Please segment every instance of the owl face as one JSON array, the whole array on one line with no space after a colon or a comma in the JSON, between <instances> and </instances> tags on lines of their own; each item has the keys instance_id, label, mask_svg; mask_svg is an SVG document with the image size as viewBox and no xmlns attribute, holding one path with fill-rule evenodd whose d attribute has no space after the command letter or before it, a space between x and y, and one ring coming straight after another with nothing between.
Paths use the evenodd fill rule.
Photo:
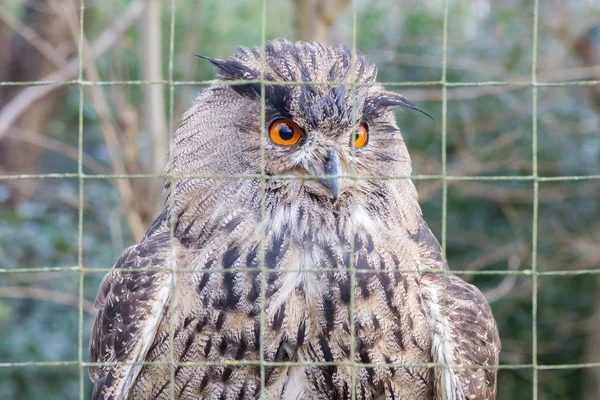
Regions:
<instances>
[{"instance_id":1,"label":"owl face","mask_svg":"<svg viewBox=\"0 0 600 400\"><path fill-rule=\"evenodd\" d=\"M278 40L266 43L263 64L260 49L239 49L232 59L209 59L215 66L222 83L211 87L200 94L175 136L172 170L176 173L243 175L265 174L273 178L271 186L290 197L306 194L335 204L359 196L376 195L386 182L372 177L408 176L411 172L410 159L392 110L398 106L417 110L414 105L398 94L386 91L375 82L377 69L359 55L355 55L346 47L331 48L318 44ZM265 84L259 84L262 75Z\"/></svg>"}]
</instances>

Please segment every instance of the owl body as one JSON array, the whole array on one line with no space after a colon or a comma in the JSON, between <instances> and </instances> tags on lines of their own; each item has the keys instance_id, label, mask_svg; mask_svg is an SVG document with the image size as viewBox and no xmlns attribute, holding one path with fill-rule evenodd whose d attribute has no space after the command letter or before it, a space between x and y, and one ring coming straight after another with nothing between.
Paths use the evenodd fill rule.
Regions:
<instances>
[{"instance_id":1,"label":"owl body","mask_svg":"<svg viewBox=\"0 0 600 400\"><path fill-rule=\"evenodd\" d=\"M303 85L218 84L201 93L175 133L169 173L183 177L167 181L167 206L140 244L129 248L103 282L95 304L99 309L91 344L91 360L99 363L125 362L121 365L99 365L89 372L95 384L94 399L351 399L432 399L492 399L495 395L495 370L484 367L497 364L499 344L495 322L480 291L446 271L439 244L423 220L410 174L410 159L392 112L392 107L416 108L401 96L385 91L375 83L375 68L347 49L279 40L266 44L263 77L268 82L301 81ZM259 79L263 61L259 50L240 49L232 60L213 60L222 81ZM369 138L359 142L358 125ZM430 362L447 366L431 368ZM461 365L482 367L460 369Z\"/></svg>"}]
</instances>

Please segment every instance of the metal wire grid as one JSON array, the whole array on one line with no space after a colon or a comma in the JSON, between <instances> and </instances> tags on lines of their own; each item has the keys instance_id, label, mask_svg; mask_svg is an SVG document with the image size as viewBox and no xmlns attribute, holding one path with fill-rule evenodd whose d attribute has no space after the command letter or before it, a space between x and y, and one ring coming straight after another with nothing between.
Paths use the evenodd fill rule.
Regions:
<instances>
[{"instance_id":1,"label":"metal wire grid","mask_svg":"<svg viewBox=\"0 0 600 400\"><path fill-rule=\"evenodd\" d=\"M600 180L600 175L560 176L538 176L537 142L538 136L537 111L538 87L590 86L600 84L600 80L569 81L563 82L537 82L537 64L539 0L533 0L533 27L531 81L447 82L448 16L449 0L444 0L442 71L440 81L408 82L382 82L386 86L402 87L421 86L439 86L442 90L442 172L438 175L415 175L408 177L358 176L350 174L344 177L352 179L393 179L442 180L442 246L445 257L446 249L448 181L527 181L533 184L533 217L531 269L517 270L489 270L483 271L451 270L456 275L520 275L532 277L532 359L530 364L504 364L485 368L510 369L531 369L533 373L532 399L538 399L538 374L540 370L591 368L600 367L600 362L556 365L539 365L537 359L537 289L539 276L589 275L600 274L600 269L557 271L537 271L537 255L539 184L544 182L563 181ZM532 174L521 176L453 176L447 174L447 88L460 87L481 87L485 86L511 86L532 88ZM90 81L83 78L83 50L85 2L80 0L79 9L80 19L78 53L78 78L74 81L0 82L0 86L77 85L79 90L78 152L77 173L65 173L0 175L1 180L63 178L77 178L79 183L78 248L78 265L71 267L32 268L22 269L0 269L0 273L8 274L19 273L70 271L79 273L79 303L78 354L77 360L64 361L0 363L0 368L79 366L79 398L84 399L85 368L94 365L113 365L117 363L93 363L84 361L83 337L84 333L83 324L84 277L86 273L108 272L112 269L84 268L82 250L83 232L84 184L87 179L161 178L170 179L172 184L181 176L160 174L97 174L91 175L83 173L83 108L84 90L85 86L132 85L160 84L169 86L169 131L174 132L174 94L176 86L199 85L210 85L216 81L177 81L173 79L174 67L174 41L176 0L170 0L170 17L168 80L158 81ZM261 389L265 386L265 366L317 366L344 365L353 367L353 382L357 367L375 367L384 365L352 362L269 362L264 359L264 349L265 315L264 311L266 284L261 286L260 359L224 362L228 365L259 365L261 375ZM261 84L261 123L265 126L265 85L281 85L306 84L302 82L273 83L263 80L265 60L264 50L267 0L262 0L261 45L261 78L255 82ZM271 179L281 179L316 178L311 177L267 176L264 170L264 134L261 141L261 175L228 176L200 175L192 177L219 179L245 179L260 178L262 185L262 216L264 220L264 183ZM177 366L198 366L223 365L223 362L176 362L173 356L174 327L171 323L170 339L171 351L168 364L171 368L170 398L175 398L174 371ZM350 257L350 320L354 319L354 287L356 274L379 272L356 270L352 264L354 257ZM357 1L352 1L352 51L356 53ZM411 367L444 368L449 366L437 363L401 365L390 364L389 367ZM240 271L261 273L262 282L266 282L266 268L245 268ZM355 346L354 335L354 324L350 324L352 341L350 360L354 359ZM265 248L263 239L260 265L264 265ZM172 268L159 270L181 273L186 270ZM143 365L158 365L166 362L144 362ZM218 82L233 85L250 83L245 82ZM353 87L360 86L352 82L338 82ZM225 269L213 269L210 273L224 273ZM319 269L314 272L329 272L338 270ZM445 274L446 270L430 271ZM267 234L261 225L263 238ZM453 368L468 368L463 366L453 366ZM352 399L357 395L352 389ZM355 251L351 243L351 255Z\"/></svg>"}]
</instances>

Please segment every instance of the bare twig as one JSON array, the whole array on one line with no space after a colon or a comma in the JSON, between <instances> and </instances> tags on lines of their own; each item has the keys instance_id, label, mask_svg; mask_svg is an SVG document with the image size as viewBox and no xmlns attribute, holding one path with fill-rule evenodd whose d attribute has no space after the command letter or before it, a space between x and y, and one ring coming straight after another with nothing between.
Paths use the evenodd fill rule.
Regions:
<instances>
[{"instance_id":1,"label":"bare twig","mask_svg":"<svg viewBox=\"0 0 600 400\"><path fill-rule=\"evenodd\" d=\"M20 128L10 128L6 136L8 138L25 142L36 145L43 148L60 154L73 160L79 160L79 152L77 148L41 134ZM112 171L104 165L85 154L82 154L82 165L97 174L108 174Z\"/></svg>"},{"instance_id":2,"label":"bare twig","mask_svg":"<svg viewBox=\"0 0 600 400\"><path fill-rule=\"evenodd\" d=\"M143 89L144 97L143 113L146 130L150 133L152 153L150 169L150 173L158 173L162 172L167 162L168 136L167 124L165 116L165 108L164 89L163 85L144 85ZM144 80L153 81L163 81L162 67L161 24L161 0L147 0L146 9L143 16L142 53L142 76ZM160 207L159 203L161 190L157 185L153 185L150 191L149 202L154 210Z\"/></svg>"},{"instance_id":3,"label":"bare twig","mask_svg":"<svg viewBox=\"0 0 600 400\"><path fill-rule=\"evenodd\" d=\"M79 308L79 296L75 296L70 294L58 292L38 287L12 286L4 286L0 288L0 297L9 298L24 298L47 301L71 306ZM96 314L93 303L85 298L82 301L83 310L92 315Z\"/></svg>"},{"instance_id":4,"label":"bare twig","mask_svg":"<svg viewBox=\"0 0 600 400\"><path fill-rule=\"evenodd\" d=\"M135 0L129 6L122 15L116 18L112 25L108 27L88 49L88 57L95 58L105 53L114 45L122 34L142 15L144 8L144 0ZM44 85L25 88L0 110L0 139L6 132L8 127L12 125L28 108L32 103L57 89L60 85ZM39 80L44 82L67 81L76 78L78 73L79 61L77 58L68 62L62 69L47 75Z\"/></svg>"},{"instance_id":5,"label":"bare twig","mask_svg":"<svg viewBox=\"0 0 600 400\"><path fill-rule=\"evenodd\" d=\"M517 280L518 276L515 274L510 274L505 276L505 277L499 285L492 289L484 293L487 300L491 303L496 301L500 299L510 292L514 286ZM520 259L517 254L513 254L508 261L508 271L515 271L519 269L520 263Z\"/></svg>"},{"instance_id":6,"label":"bare twig","mask_svg":"<svg viewBox=\"0 0 600 400\"><path fill-rule=\"evenodd\" d=\"M113 121L109 105L105 95L100 86L91 86L90 90L92 101L96 109L102 125L102 129L112 168L116 174L126 174L127 172L123 161L120 157L120 145L118 140L117 129ZM116 179L115 183L121 195L125 207L125 214L130 226L134 241L139 240L144 234L145 230L139 210L135 206L135 198L130 179ZM83 49L83 66L87 76L96 82L101 79L94 60L91 56L90 46L84 36L82 45ZM69 25L75 43L79 41L79 23L76 12L65 9L61 15Z\"/></svg>"}]
</instances>

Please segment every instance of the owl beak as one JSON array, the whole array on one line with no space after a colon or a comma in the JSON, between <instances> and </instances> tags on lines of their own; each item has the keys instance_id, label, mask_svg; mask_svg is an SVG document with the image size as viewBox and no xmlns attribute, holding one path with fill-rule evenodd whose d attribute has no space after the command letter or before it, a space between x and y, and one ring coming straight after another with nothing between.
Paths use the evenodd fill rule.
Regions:
<instances>
[{"instance_id":1,"label":"owl beak","mask_svg":"<svg viewBox=\"0 0 600 400\"><path fill-rule=\"evenodd\" d=\"M330 189L332 193L332 199L336 201L340 193L342 181L342 164L338 150L329 149L323 168L324 175L329 176L320 180L321 184Z\"/></svg>"}]
</instances>

